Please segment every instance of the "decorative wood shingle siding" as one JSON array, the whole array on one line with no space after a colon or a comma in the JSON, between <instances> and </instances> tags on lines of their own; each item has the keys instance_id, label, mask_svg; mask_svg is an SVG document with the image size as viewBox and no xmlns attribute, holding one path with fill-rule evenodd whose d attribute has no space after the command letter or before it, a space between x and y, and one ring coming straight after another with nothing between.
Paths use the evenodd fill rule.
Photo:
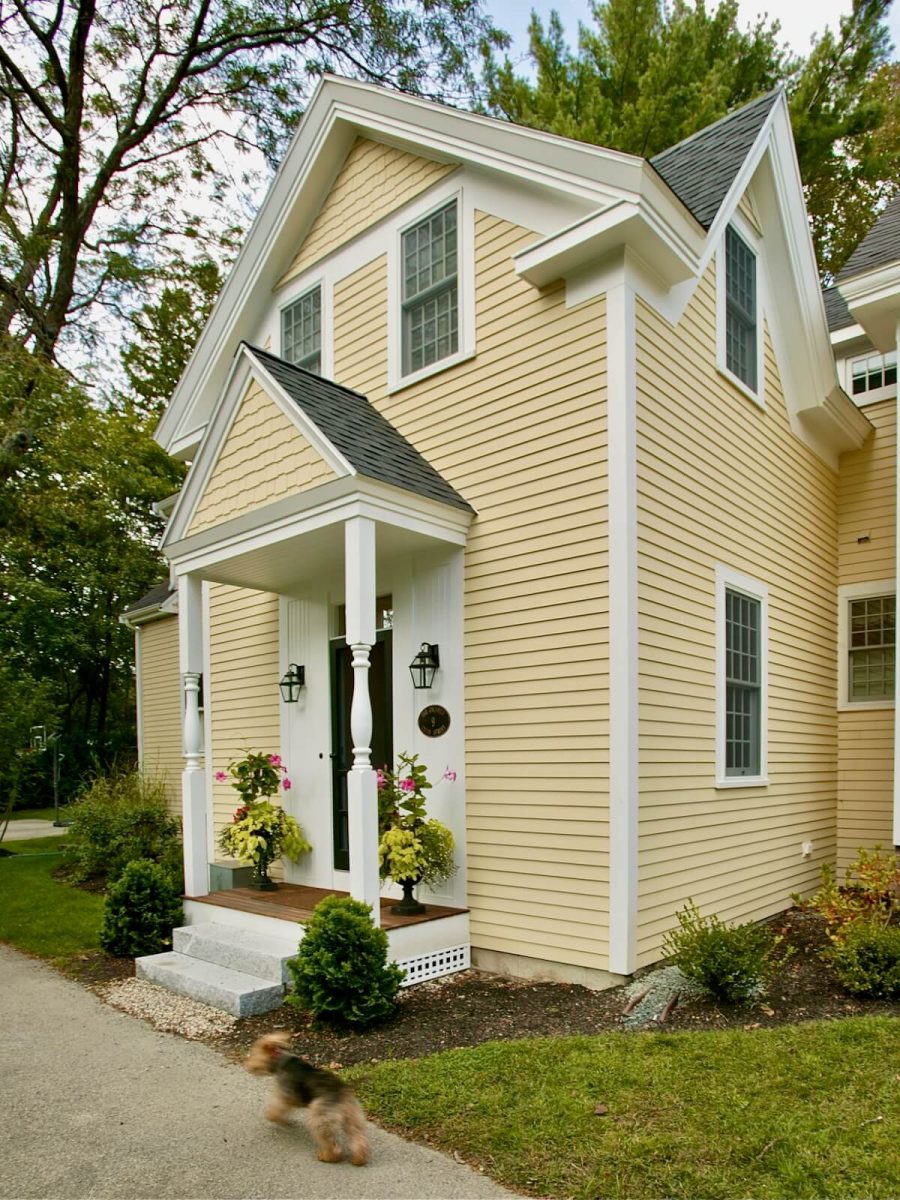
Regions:
<instances>
[{"instance_id":1,"label":"decorative wood shingle siding","mask_svg":"<svg viewBox=\"0 0 900 1200\"><path fill-rule=\"evenodd\" d=\"M293 262L277 286L281 286L319 260L422 192L454 169L454 165L435 162L360 137L351 149L324 205Z\"/></svg>"},{"instance_id":2,"label":"decorative wood shingle siding","mask_svg":"<svg viewBox=\"0 0 900 1200\"><path fill-rule=\"evenodd\" d=\"M197 507L189 531L193 534L284 497L316 486L334 477L334 472L263 389L254 383L249 385Z\"/></svg>"},{"instance_id":3,"label":"decorative wood shingle siding","mask_svg":"<svg viewBox=\"0 0 900 1200\"><path fill-rule=\"evenodd\" d=\"M894 579L896 570L896 448L897 400L891 399L864 408L876 431L861 449L842 456L839 477L839 584L859 584ZM838 813L838 867L847 866L860 847L889 846L892 842L894 712L893 708L842 711L838 714L839 734Z\"/></svg>"},{"instance_id":4,"label":"decorative wood shingle siding","mask_svg":"<svg viewBox=\"0 0 900 1200\"><path fill-rule=\"evenodd\" d=\"M608 938L608 652L605 305L601 298L567 310L561 285L538 294L513 273L511 255L536 237L533 233L486 214L476 215L476 358L387 397L387 263L380 257L335 287L335 371L338 381L364 392L479 512L467 541L465 577L468 887L473 946L594 969L606 969Z\"/></svg>"},{"instance_id":5,"label":"decorative wood shingle siding","mask_svg":"<svg viewBox=\"0 0 900 1200\"><path fill-rule=\"evenodd\" d=\"M183 769L178 624L176 617L168 617L139 626L136 632L139 648L140 664L141 766L143 771L164 781L169 809L177 817L181 817L181 773Z\"/></svg>"},{"instance_id":6,"label":"decorative wood shingle siding","mask_svg":"<svg viewBox=\"0 0 900 1200\"><path fill-rule=\"evenodd\" d=\"M676 329L640 301L637 313L637 380L640 691L640 963L650 962L659 956L661 938L688 897L726 919L760 918L789 905L791 892L813 886L821 863L834 854L837 738L834 693L836 651L837 479L790 431L771 343L765 345L766 409L759 409L715 370L715 270L712 266ZM715 566L719 562L769 587L769 644L768 787L715 789ZM813 840L813 857L801 859L801 841Z\"/></svg>"},{"instance_id":7,"label":"decorative wood shingle siding","mask_svg":"<svg viewBox=\"0 0 900 1200\"><path fill-rule=\"evenodd\" d=\"M210 587L209 617L210 661L211 750L213 771L224 769L247 750L280 753L279 638L279 601L276 595L215 584ZM216 832L232 818L239 797L229 783L213 782L213 813Z\"/></svg>"}]
</instances>

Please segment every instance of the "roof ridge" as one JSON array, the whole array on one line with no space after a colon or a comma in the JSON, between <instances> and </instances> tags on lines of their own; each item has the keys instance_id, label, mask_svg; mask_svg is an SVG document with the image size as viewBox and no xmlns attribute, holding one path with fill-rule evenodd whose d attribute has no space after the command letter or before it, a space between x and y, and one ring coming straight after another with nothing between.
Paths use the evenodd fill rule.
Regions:
<instances>
[{"instance_id":1,"label":"roof ridge","mask_svg":"<svg viewBox=\"0 0 900 1200\"><path fill-rule=\"evenodd\" d=\"M761 105L763 101L769 101L772 105L779 95L785 92L783 84L777 86L745 103L740 107L725 114L712 123L701 128L680 141L653 156L649 161L653 165L665 156L684 147L702 136L705 136L722 125L735 119L755 106Z\"/></svg>"},{"instance_id":2,"label":"roof ridge","mask_svg":"<svg viewBox=\"0 0 900 1200\"><path fill-rule=\"evenodd\" d=\"M256 346L245 339L241 339L240 344L244 346L252 353L261 355L276 362L280 365L305 376L309 376L317 382L333 388L341 392L363 400L373 408L367 396L355 390L283 358L266 349Z\"/></svg>"}]
</instances>

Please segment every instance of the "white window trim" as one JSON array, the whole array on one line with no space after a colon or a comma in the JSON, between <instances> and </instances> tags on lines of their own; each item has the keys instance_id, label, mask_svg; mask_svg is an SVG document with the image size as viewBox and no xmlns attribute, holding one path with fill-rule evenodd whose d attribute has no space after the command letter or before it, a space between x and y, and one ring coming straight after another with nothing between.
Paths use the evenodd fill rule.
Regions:
<instances>
[{"instance_id":1,"label":"white window trim","mask_svg":"<svg viewBox=\"0 0 900 1200\"><path fill-rule=\"evenodd\" d=\"M717 564L715 570L716 651L715 656L716 684L716 743L715 788L738 788L768 786L768 656L768 586L721 564ZM725 589L741 593L760 602L760 774L756 776L727 776L726 771L726 695L725 668L726 622Z\"/></svg>"},{"instance_id":2,"label":"white window trim","mask_svg":"<svg viewBox=\"0 0 900 1200\"><path fill-rule=\"evenodd\" d=\"M855 599L872 598L896 594L896 580L890 579L839 586L837 590L838 602L838 672L837 711L842 712L876 710L891 710L895 708L895 700L850 701L849 696L849 621L850 601Z\"/></svg>"},{"instance_id":3,"label":"white window trim","mask_svg":"<svg viewBox=\"0 0 900 1200\"><path fill-rule=\"evenodd\" d=\"M422 200L407 207L403 223L395 230L388 253L388 395L401 390L471 358L475 355L474 235L474 210L464 189L455 178L447 188L430 191ZM403 234L455 200L457 207L457 232L458 348L455 353L413 373L403 375L402 242Z\"/></svg>"},{"instance_id":4,"label":"white window trim","mask_svg":"<svg viewBox=\"0 0 900 1200\"><path fill-rule=\"evenodd\" d=\"M332 281L324 276L313 277L301 277L303 286L297 286L301 280L292 281L293 286L289 285L283 297L279 298L276 320L277 355L284 360L283 331L283 312L305 296L318 288L321 292L320 307L321 320L320 339L320 370L323 377L334 379L334 367Z\"/></svg>"},{"instance_id":5,"label":"white window trim","mask_svg":"<svg viewBox=\"0 0 900 1200\"><path fill-rule=\"evenodd\" d=\"M877 351L873 350L867 354L861 351L851 355L841 360L841 377L845 391L856 406L862 408L871 404L898 397L898 387L897 383L884 385L880 388L866 391L862 393L854 394L852 390L853 383L852 364L861 359L874 356ZM900 358L897 365L900 367Z\"/></svg>"},{"instance_id":6,"label":"white window trim","mask_svg":"<svg viewBox=\"0 0 900 1200\"><path fill-rule=\"evenodd\" d=\"M761 409L765 409L764 342L764 316L766 309L764 294L760 239L754 230L736 211L729 223L754 254L756 261L756 327L757 387L755 391L729 369L726 363L726 325L727 303L725 239L724 231L716 255L716 310L717 332L716 363L717 371Z\"/></svg>"}]
</instances>

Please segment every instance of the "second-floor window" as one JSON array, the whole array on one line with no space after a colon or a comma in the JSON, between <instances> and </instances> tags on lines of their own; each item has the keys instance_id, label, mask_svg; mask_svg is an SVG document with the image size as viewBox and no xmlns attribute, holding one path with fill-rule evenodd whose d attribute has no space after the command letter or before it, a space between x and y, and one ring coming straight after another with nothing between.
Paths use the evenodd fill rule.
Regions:
<instances>
[{"instance_id":1,"label":"second-floor window","mask_svg":"<svg viewBox=\"0 0 900 1200\"><path fill-rule=\"evenodd\" d=\"M459 347L457 203L453 201L402 234L402 369L404 375L412 374L456 353Z\"/></svg>"},{"instance_id":2,"label":"second-floor window","mask_svg":"<svg viewBox=\"0 0 900 1200\"><path fill-rule=\"evenodd\" d=\"M303 367L317 374L321 372L321 287L317 286L304 294L281 311L281 357L292 364Z\"/></svg>"},{"instance_id":3,"label":"second-floor window","mask_svg":"<svg viewBox=\"0 0 900 1200\"><path fill-rule=\"evenodd\" d=\"M725 366L754 393L758 390L758 332L756 255L730 225L726 230L725 247L726 302L725 323Z\"/></svg>"},{"instance_id":4,"label":"second-floor window","mask_svg":"<svg viewBox=\"0 0 900 1200\"><path fill-rule=\"evenodd\" d=\"M851 361L850 369L851 389L853 397L862 396L866 397L871 393L897 387L897 358L896 351L882 355L875 354Z\"/></svg>"}]
</instances>

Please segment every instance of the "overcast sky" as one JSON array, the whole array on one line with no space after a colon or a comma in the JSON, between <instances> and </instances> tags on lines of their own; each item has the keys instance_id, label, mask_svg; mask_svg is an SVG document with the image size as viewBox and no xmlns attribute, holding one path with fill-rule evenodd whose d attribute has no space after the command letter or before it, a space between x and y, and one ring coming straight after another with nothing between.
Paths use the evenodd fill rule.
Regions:
<instances>
[{"instance_id":1,"label":"overcast sky","mask_svg":"<svg viewBox=\"0 0 900 1200\"><path fill-rule=\"evenodd\" d=\"M850 9L850 0L772 0L768 3L757 0L739 0L739 23L742 28L755 22L756 17L767 13L770 18L779 20L783 37L795 51L802 53L808 51L811 36L828 25L836 29L839 16ZM590 23L590 9L588 0L541 0L532 4L515 0L487 0L486 6L498 26L507 30L514 37L513 55L527 51L527 28L532 8L545 19L554 8L560 13L567 34L572 44L576 42L578 22ZM900 58L900 0L893 0L889 22L894 44L894 58Z\"/></svg>"}]
</instances>

